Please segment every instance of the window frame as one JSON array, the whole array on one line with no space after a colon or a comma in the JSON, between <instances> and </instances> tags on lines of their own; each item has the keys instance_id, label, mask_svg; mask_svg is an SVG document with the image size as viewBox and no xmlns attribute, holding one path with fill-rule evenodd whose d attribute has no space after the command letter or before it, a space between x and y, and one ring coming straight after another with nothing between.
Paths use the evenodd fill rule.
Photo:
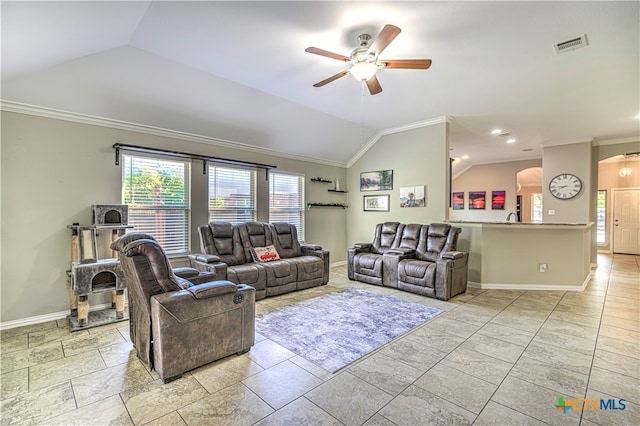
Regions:
<instances>
[{"instance_id":1,"label":"window frame","mask_svg":"<svg viewBox=\"0 0 640 426\"><path fill-rule=\"evenodd\" d=\"M304 242L305 236L305 214L306 210L305 197L305 175L291 172L275 171L269 171L269 183L268 187L269 199L269 223L283 221L274 217L274 213L290 213L297 212L299 215L299 223L294 223L297 229L298 239L300 242ZM298 206L290 207L286 207L278 209L274 208L274 200L273 191L279 177L286 178L290 178L294 177L297 181L297 185L299 190L298 195Z\"/></svg>"},{"instance_id":2,"label":"window frame","mask_svg":"<svg viewBox=\"0 0 640 426\"><path fill-rule=\"evenodd\" d=\"M604 246L608 244L609 237L608 239L609 233L607 227L607 212L608 194L607 190L598 190L596 198L596 244L599 245ZM600 197L602 195L603 199L602 201L603 207L599 207L600 201L601 203ZM602 220L600 220L600 210L602 210ZM598 241L600 236L602 236L602 241Z\"/></svg>"},{"instance_id":3,"label":"window frame","mask_svg":"<svg viewBox=\"0 0 640 426\"><path fill-rule=\"evenodd\" d=\"M122 152L121 192L121 203L128 205L129 225L133 225L135 230L153 235L162 246L168 257L182 256L187 255L190 251L192 195L191 176L191 159L180 159L173 156L169 156L128 152ZM168 165L172 163L182 165L182 180L183 184L182 193L182 204L160 205L154 205L143 203L136 205L131 203L126 194L127 188L133 186L127 182L127 177L135 166L135 161L146 162L159 162L155 167L159 169L162 162ZM166 221L166 215L176 211L181 212L182 216L176 223L175 230L169 230L165 232L161 232L153 227L136 225L135 223L136 213L146 214L156 212L162 216L162 224L165 231L171 222ZM177 250L171 246L178 244Z\"/></svg>"},{"instance_id":4,"label":"window frame","mask_svg":"<svg viewBox=\"0 0 640 426\"><path fill-rule=\"evenodd\" d=\"M212 163L207 166L207 217L209 222L217 220L235 223L253 221L257 221L257 169L238 166L232 166ZM248 207L242 208L240 206L234 207L212 209L211 200L213 196L218 196L218 191L223 188L217 187L218 179L218 172L223 170L243 172L249 173L249 180L250 202ZM213 212L217 211L236 212L242 212L251 211L250 218L240 218L240 215L237 215L240 220L233 220L229 217L224 217L224 214L219 217L215 217ZM216 185L212 195L212 176L216 177Z\"/></svg>"}]
</instances>

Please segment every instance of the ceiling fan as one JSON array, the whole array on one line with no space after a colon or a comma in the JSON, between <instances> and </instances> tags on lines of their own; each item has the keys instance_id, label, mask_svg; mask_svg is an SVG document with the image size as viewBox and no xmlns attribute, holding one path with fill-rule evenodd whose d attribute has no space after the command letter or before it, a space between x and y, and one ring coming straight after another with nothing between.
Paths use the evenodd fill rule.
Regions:
<instances>
[{"instance_id":1,"label":"ceiling fan","mask_svg":"<svg viewBox=\"0 0 640 426\"><path fill-rule=\"evenodd\" d=\"M428 69L432 64L432 59L404 59L386 60L379 57L382 52L395 38L401 32L400 28L387 23L372 43L370 34L363 34L358 37L359 47L353 50L349 57L314 47L307 47L306 52L342 61L351 64L350 68L312 85L316 87L321 87L348 74L361 81L365 81L372 96L382 92L382 88L375 74L380 69L386 68L393 69Z\"/></svg>"}]
</instances>

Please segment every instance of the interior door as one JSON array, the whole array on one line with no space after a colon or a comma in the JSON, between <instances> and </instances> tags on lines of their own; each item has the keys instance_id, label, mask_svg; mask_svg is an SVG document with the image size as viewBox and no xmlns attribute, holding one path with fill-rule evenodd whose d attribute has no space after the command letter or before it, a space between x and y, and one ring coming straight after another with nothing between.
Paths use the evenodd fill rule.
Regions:
<instances>
[{"instance_id":1,"label":"interior door","mask_svg":"<svg viewBox=\"0 0 640 426\"><path fill-rule=\"evenodd\" d=\"M636 254L640 254L640 217L639 213L640 207L640 189L614 189L614 195L613 224L614 228L613 237L613 253Z\"/></svg>"}]
</instances>

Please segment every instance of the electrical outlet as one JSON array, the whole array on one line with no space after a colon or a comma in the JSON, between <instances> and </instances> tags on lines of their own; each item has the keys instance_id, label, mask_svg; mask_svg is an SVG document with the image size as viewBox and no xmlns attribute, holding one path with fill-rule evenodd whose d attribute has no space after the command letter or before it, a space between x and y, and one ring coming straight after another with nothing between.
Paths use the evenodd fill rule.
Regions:
<instances>
[{"instance_id":1,"label":"electrical outlet","mask_svg":"<svg viewBox=\"0 0 640 426\"><path fill-rule=\"evenodd\" d=\"M548 215L552 216L555 215L555 210L553 209L549 209L548 211Z\"/></svg>"},{"instance_id":2,"label":"electrical outlet","mask_svg":"<svg viewBox=\"0 0 640 426\"><path fill-rule=\"evenodd\" d=\"M538 268L539 268L539 272L543 273L546 272L548 266L547 263L539 263Z\"/></svg>"}]
</instances>

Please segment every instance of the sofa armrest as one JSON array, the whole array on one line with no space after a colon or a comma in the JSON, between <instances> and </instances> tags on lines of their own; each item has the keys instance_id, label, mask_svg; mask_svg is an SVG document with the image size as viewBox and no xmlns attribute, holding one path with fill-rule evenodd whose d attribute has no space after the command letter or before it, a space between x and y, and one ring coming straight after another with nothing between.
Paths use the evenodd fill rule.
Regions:
<instances>
[{"instance_id":1,"label":"sofa armrest","mask_svg":"<svg viewBox=\"0 0 640 426\"><path fill-rule=\"evenodd\" d=\"M202 263L215 263L220 262L220 257L216 255L198 254L194 254L195 260Z\"/></svg>"},{"instance_id":2,"label":"sofa armrest","mask_svg":"<svg viewBox=\"0 0 640 426\"><path fill-rule=\"evenodd\" d=\"M207 283L196 285L187 289L190 292L194 295L196 299L203 299L211 297L215 297L224 294L235 292L238 290L237 285L229 281L223 280L218 281L208 282Z\"/></svg>"},{"instance_id":3,"label":"sofa armrest","mask_svg":"<svg viewBox=\"0 0 640 426\"><path fill-rule=\"evenodd\" d=\"M450 251L442 254L441 257L442 259L446 259L450 260L459 259L463 258L467 253L463 252L455 251Z\"/></svg>"},{"instance_id":4,"label":"sofa armrest","mask_svg":"<svg viewBox=\"0 0 640 426\"><path fill-rule=\"evenodd\" d=\"M468 252L448 252L454 254L452 259L442 258L436 260L436 269L435 298L442 300L447 300L454 296L465 292L467 287L468 263Z\"/></svg>"},{"instance_id":5,"label":"sofa armrest","mask_svg":"<svg viewBox=\"0 0 640 426\"><path fill-rule=\"evenodd\" d=\"M300 244L300 245L303 250L322 250L322 247L319 245L307 243L305 243Z\"/></svg>"},{"instance_id":6,"label":"sofa armrest","mask_svg":"<svg viewBox=\"0 0 640 426\"><path fill-rule=\"evenodd\" d=\"M219 256L196 254L192 254L188 256L190 267L202 272L215 274L211 277L206 279L193 279L197 281L189 280L195 283L207 282L217 280L227 280L227 264L219 261ZM218 259L218 261L213 261L214 257ZM207 259L213 260L209 263ZM197 259L205 259L202 261Z\"/></svg>"},{"instance_id":7,"label":"sofa armrest","mask_svg":"<svg viewBox=\"0 0 640 426\"><path fill-rule=\"evenodd\" d=\"M193 284L196 285L200 285L206 283L223 280L223 278L219 278L215 271L211 271L213 272L201 272L198 276L187 279Z\"/></svg>"},{"instance_id":8,"label":"sofa armrest","mask_svg":"<svg viewBox=\"0 0 640 426\"><path fill-rule=\"evenodd\" d=\"M401 260L415 258L416 252L414 249L404 248L389 249L383 256L383 262L382 285L387 287L398 288L398 274L399 264Z\"/></svg>"},{"instance_id":9,"label":"sofa armrest","mask_svg":"<svg viewBox=\"0 0 640 426\"><path fill-rule=\"evenodd\" d=\"M182 267L180 268L174 268L173 271L176 276L189 280L198 276L201 273L197 269L189 267Z\"/></svg>"},{"instance_id":10,"label":"sofa armrest","mask_svg":"<svg viewBox=\"0 0 640 426\"><path fill-rule=\"evenodd\" d=\"M205 298L196 298L191 290L182 290L151 296L151 335L153 339L153 367L164 381L200 366L231 354L246 351L255 343L255 289L242 285L234 286L234 291ZM207 283L205 292L210 291Z\"/></svg>"},{"instance_id":11,"label":"sofa armrest","mask_svg":"<svg viewBox=\"0 0 640 426\"><path fill-rule=\"evenodd\" d=\"M304 244L305 245L301 245L302 251L303 256L315 256L320 258L323 262L323 279L322 284L325 284L329 282L330 254L328 250L322 250L321 246Z\"/></svg>"},{"instance_id":12,"label":"sofa armrest","mask_svg":"<svg viewBox=\"0 0 640 426\"><path fill-rule=\"evenodd\" d=\"M370 243L355 243L353 247L355 249L355 253L364 252L369 252L371 249L373 245Z\"/></svg>"},{"instance_id":13,"label":"sofa armrest","mask_svg":"<svg viewBox=\"0 0 640 426\"><path fill-rule=\"evenodd\" d=\"M415 257L416 251L415 249L405 248L396 248L388 250L384 255L398 256L402 259L413 258Z\"/></svg>"}]
</instances>

